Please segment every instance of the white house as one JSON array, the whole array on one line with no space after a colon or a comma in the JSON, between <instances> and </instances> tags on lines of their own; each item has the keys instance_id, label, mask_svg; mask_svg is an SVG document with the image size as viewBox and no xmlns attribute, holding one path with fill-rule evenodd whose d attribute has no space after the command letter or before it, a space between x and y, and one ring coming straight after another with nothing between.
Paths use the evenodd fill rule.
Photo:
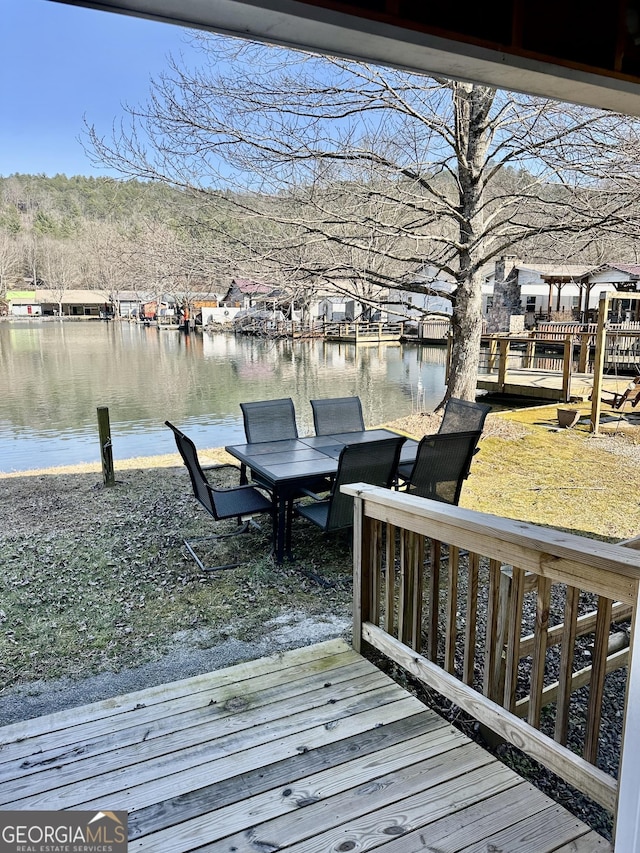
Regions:
<instances>
[{"instance_id":1,"label":"white house","mask_svg":"<svg viewBox=\"0 0 640 853\"><path fill-rule=\"evenodd\" d=\"M640 275L640 265L609 263L595 267L584 264L550 264L533 262L523 262L514 258L504 257L496 261L495 268L487 274L483 286L483 315L487 317L490 331L509 329L508 316L523 315L527 326L531 326L537 318L591 321L595 318L601 293L613 291L636 290ZM624 312L631 311L623 307Z\"/></svg>"},{"instance_id":2,"label":"white house","mask_svg":"<svg viewBox=\"0 0 640 853\"><path fill-rule=\"evenodd\" d=\"M406 320L421 320L430 315L443 316L451 316L453 309L451 300L444 295L454 293L456 285L452 278L440 272L434 267L426 264L420 271L413 276L406 279L407 283L419 286L425 290L418 292L413 292L403 289L389 288L389 293L385 305L388 322L398 322Z\"/></svg>"}]
</instances>

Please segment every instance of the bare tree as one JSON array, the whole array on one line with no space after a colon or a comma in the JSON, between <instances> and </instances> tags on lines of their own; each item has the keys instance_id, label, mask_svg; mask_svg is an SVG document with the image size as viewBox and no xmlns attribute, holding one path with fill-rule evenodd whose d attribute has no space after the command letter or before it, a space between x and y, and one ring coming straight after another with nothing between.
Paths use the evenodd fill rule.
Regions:
<instances>
[{"instance_id":1,"label":"bare tree","mask_svg":"<svg viewBox=\"0 0 640 853\"><path fill-rule=\"evenodd\" d=\"M90 126L88 138L98 160L128 175L164 181L228 203L246 222L265 218L277 228L281 245L262 246L262 259L274 261L277 252L282 258L308 241L319 251L306 253L306 277L333 283L344 291L373 301L385 286L423 293L426 287L406 274L426 264L454 279L452 369L447 395L471 399L475 396L481 329L481 282L487 263L514 247L544 245L544 241L579 234L581 245L588 245L589 234L623 229L636 195L628 178L637 176L638 164L629 160L621 146L638 138L637 125L626 117L470 84L434 79L358 63L204 35L195 37L203 60L197 69L172 60L169 71L154 82L148 104L128 110L128 119L108 139Z\"/></svg>"},{"instance_id":2,"label":"bare tree","mask_svg":"<svg viewBox=\"0 0 640 853\"><path fill-rule=\"evenodd\" d=\"M5 232L0 231L0 300L3 300L5 296L10 283L18 273L20 268L20 256L16 240Z\"/></svg>"},{"instance_id":3,"label":"bare tree","mask_svg":"<svg viewBox=\"0 0 640 853\"><path fill-rule=\"evenodd\" d=\"M32 232L27 232L20 235L18 240L21 257L21 262L23 269L25 278L30 280L34 289L41 285L40 274L41 251L40 250L40 239Z\"/></svg>"},{"instance_id":4,"label":"bare tree","mask_svg":"<svg viewBox=\"0 0 640 853\"><path fill-rule=\"evenodd\" d=\"M91 289L97 290L104 296L105 302L111 304L117 312L119 304L118 292L124 288L127 280L127 269L125 261L128 238L123 234L122 229L113 224L90 222L85 225L78 243L82 248L82 256L80 260L80 267L83 279Z\"/></svg>"},{"instance_id":5,"label":"bare tree","mask_svg":"<svg viewBox=\"0 0 640 853\"><path fill-rule=\"evenodd\" d=\"M63 304L64 296L68 290L78 285L80 278L80 268L78 255L63 241L48 237L41 240L39 246L41 257L40 270L46 287L51 290L52 295L58 306L58 316L63 316Z\"/></svg>"}]
</instances>

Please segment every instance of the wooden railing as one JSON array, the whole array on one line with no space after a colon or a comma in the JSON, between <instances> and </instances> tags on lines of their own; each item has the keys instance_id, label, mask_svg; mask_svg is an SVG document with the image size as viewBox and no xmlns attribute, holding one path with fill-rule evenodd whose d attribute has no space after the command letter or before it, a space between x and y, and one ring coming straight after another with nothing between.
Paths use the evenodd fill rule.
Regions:
<instances>
[{"instance_id":1,"label":"wooden railing","mask_svg":"<svg viewBox=\"0 0 640 853\"><path fill-rule=\"evenodd\" d=\"M344 340L361 341L368 341L399 340L403 333L403 323L366 322L362 321L342 322L326 322L322 323L325 337Z\"/></svg>"},{"instance_id":2,"label":"wooden railing","mask_svg":"<svg viewBox=\"0 0 640 853\"><path fill-rule=\"evenodd\" d=\"M526 369L536 367L541 370L549 368L540 364L540 360L536 353L536 343L542 343L533 336L518 337L501 335L490 335L482 338L481 366L490 374L497 372L497 391L502 394L509 379L509 372L513 346L520 346L517 354L518 366ZM571 380L574 364L574 337L567 335L564 340L562 354L558 356L558 366L562 373L562 399L567 403L571 398ZM588 347L585 343L588 339L588 335L582 335L578 367L580 372L585 372L588 353Z\"/></svg>"},{"instance_id":3,"label":"wooden railing","mask_svg":"<svg viewBox=\"0 0 640 853\"><path fill-rule=\"evenodd\" d=\"M342 487L354 497L354 648L367 642L483 724L538 761L614 814L619 800L626 805L618 811L616 852L636 850L628 840L640 832L639 768L635 754L640 732L627 721L627 742L620 775L620 791L617 779L596 765L605 697L605 677L612 667L628 664L629 655L612 663L609 648L610 626L616 620L633 620L639 593L640 552L635 549L476 512L363 484ZM571 721L571 692L587 683L589 694L583 728ZM574 662L586 632L591 632L591 668L576 675ZM640 651L627 679L627 695L640 695ZM621 722L626 712L623 700L606 714ZM640 712L635 706L629 710L629 720L640 718Z\"/></svg>"},{"instance_id":4,"label":"wooden railing","mask_svg":"<svg viewBox=\"0 0 640 853\"><path fill-rule=\"evenodd\" d=\"M567 403L571 396L571 381L573 372L592 373L594 368L596 334L589 327L587 331L571 331L572 324L546 324L559 328L533 331L524 336L497 334L483 336L480 366L489 374L498 373L498 392L502 393L509 378L509 369L530 368L562 372L562 399ZM607 325L602 364L613 373L619 368L628 369L633 366L640 372L640 323ZM541 355L539 351L545 343L558 346L557 356Z\"/></svg>"}]
</instances>

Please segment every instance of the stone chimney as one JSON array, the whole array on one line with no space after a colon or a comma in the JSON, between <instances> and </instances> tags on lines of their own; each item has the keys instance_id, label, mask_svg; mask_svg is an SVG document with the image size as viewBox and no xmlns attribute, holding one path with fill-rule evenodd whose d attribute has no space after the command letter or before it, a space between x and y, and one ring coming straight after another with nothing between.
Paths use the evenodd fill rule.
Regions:
<instances>
[{"instance_id":1,"label":"stone chimney","mask_svg":"<svg viewBox=\"0 0 640 853\"><path fill-rule=\"evenodd\" d=\"M522 317L521 296L521 287L518 280L517 265L520 261L516 256L506 255L495 261L495 271L493 297L493 303L487 314L487 329L489 333L516 331L520 331L524 328L523 319L519 320L511 319Z\"/></svg>"}]
</instances>

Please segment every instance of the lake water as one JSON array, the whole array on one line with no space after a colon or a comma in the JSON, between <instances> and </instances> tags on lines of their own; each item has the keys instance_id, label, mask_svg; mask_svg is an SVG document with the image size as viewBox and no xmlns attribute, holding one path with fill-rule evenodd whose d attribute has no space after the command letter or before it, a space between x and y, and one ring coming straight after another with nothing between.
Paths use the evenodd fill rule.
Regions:
<instances>
[{"instance_id":1,"label":"lake water","mask_svg":"<svg viewBox=\"0 0 640 853\"><path fill-rule=\"evenodd\" d=\"M6 472L100 460L96 408L103 405L109 408L114 460L174 452L176 443L163 421L169 420L183 428L201 448L242 442L244 438L239 402L291 396L294 400L300 434L313 433L310 398L360 395L366 424L372 426L421 410L432 410L444 394L445 348L414 345L355 345L308 341L270 341L230 335L185 334L126 322L34 320L0 322L0 471Z\"/></svg>"}]
</instances>

